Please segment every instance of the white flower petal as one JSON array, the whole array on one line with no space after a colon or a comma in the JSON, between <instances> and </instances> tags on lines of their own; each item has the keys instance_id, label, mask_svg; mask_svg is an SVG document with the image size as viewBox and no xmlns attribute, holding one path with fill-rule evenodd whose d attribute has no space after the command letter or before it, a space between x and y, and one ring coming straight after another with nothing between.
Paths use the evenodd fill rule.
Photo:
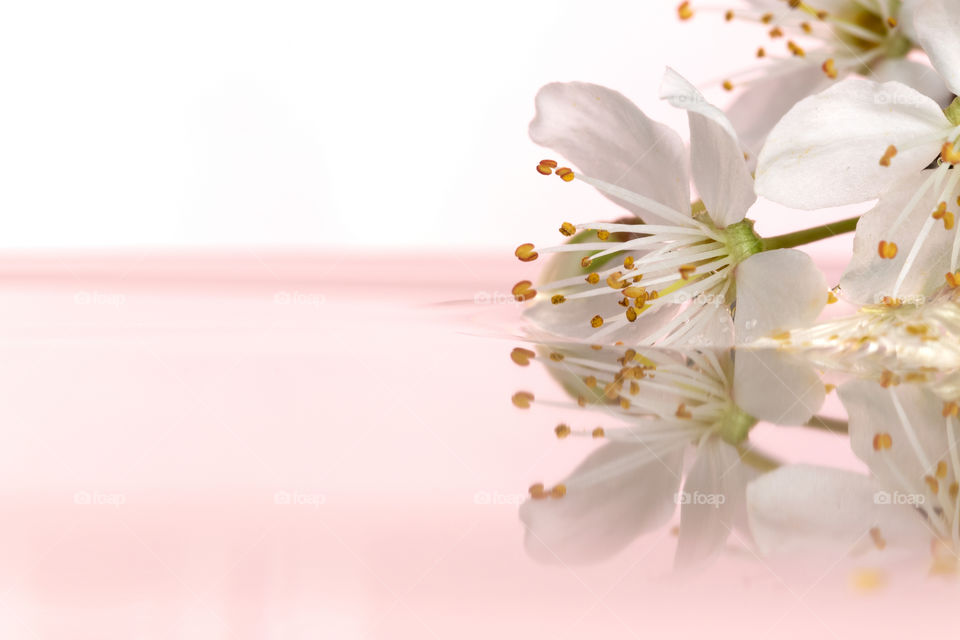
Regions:
<instances>
[{"instance_id":1,"label":"white flower petal","mask_svg":"<svg viewBox=\"0 0 960 640\"><path fill-rule=\"evenodd\" d=\"M896 81L908 86L933 99L940 105L944 107L948 106L954 97L953 93L945 84L943 78L926 64L905 58L886 58L877 63L872 65L870 77L879 82L887 82Z\"/></svg>"},{"instance_id":2,"label":"white flower petal","mask_svg":"<svg viewBox=\"0 0 960 640\"><path fill-rule=\"evenodd\" d=\"M683 488L682 499L680 534L674 565L681 570L689 569L706 563L722 549L745 503L745 483L739 469L741 465L739 452L733 447L712 435L698 450L697 459L688 474Z\"/></svg>"},{"instance_id":3,"label":"white flower petal","mask_svg":"<svg viewBox=\"0 0 960 640\"><path fill-rule=\"evenodd\" d=\"M735 313L736 341L741 344L775 333L808 325L815 320L826 303L827 285L823 275L809 256L801 251L790 249L780 249L758 253L750 257L736 267L737 300Z\"/></svg>"},{"instance_id":4,"label":"white flower petal","mask_svg":"<svg viewBox=\"0 0 960 640\"><path fill-rule=\"evenodd\" d=\"M721 110L708 102L694 86L672 69L666 68L659 95L673 106L688 111L691 136L691 159L694 182L711 218L718 226L723 227L739 222L756 199L753 181L733 126Z\"/></svg>"},{"instance_id":5,"label":"white flower petal","mask_svg":"<svg viewBox=\"0 0 960 640\"><path fill-rule=\"evenodd\" d=\"M802 100L785 116L769 135L759 158L756 185L758 194L793 208L812 209L861 202L876 197L891 181L921 170L937 157L951 125L935 101L898 82L877 83L854 75L817 95ZM888 167L881 166L880 161L891 144L900 150ZM930 142L916 144L926 137Z\"/></svg>"},{"instance_id":6,"label":"white flower petal","mask_svg":"<svg viewBox=\"0 0 960 640\"><path fill-rule=\"evenodd\" d=\"M526 527L525 544L527 552L536 560L548 563L581 563L598 561L614 555L640 535L664 525L676 510L675 499L682 471L682 442L678 442L672 451L657 451L655 456L646 445L610 442L591 454L564 482L567 488L566 496L559 499L528 500L520 508L520 517Z\"/></svg>"},{"instance_id":7,"label":"white flower petal","mask_svg":"<svg viewBox=\"0 0 960 640\"><path fill-rule=\"evenodd\" d=\"M949 88L955 93L960 93L960 38L960 4L954 0L928 0L916 6L913 17L913 27L924 49L934 66L940 73Z\"/></svg>"},{"instance_id":8,"label":"white flower petal","mask_svg":"<svg viewBox=\"0 0 960 640\"><path fill-rule=\"evenodd\" d=\"M747 506L752 534L759 549L765 555L787 555L805 557L822 553L834 559L850 555L858 555L878 549L869 532L875 527L887 545L925 550L931 535L911 508L903 505L877 504L875 497L880 488L870 477L842 470L804 465L790 465L771 472L750 483L747 489Z\"/></svg>"},{"instance_id":9,"label":"white flower petal","mask_svg":"<svg viewBox=\"0 0 960 640\"><path fill-rule=\"evenodd\" d=\"M848 414L851 447L856 455L867 464L886 489L918 494L927 492L923 476L935 474L937 463L946 459L950 450L945 428L945 419L941 416L942 402L929 388L914 384L907 384L886 388L871 380L853 380L842 385L837 391ZM890 435L892 442L891 449L874 449L874 437L884 433Z\"/></svg>"},{"instance_id":10,"label":"white flower petal","mask_svg":"<svg viewBox=\"0 0 960 640\"><path fill-rule=\"evenodd\" d=\"M735 354L735 370L733 382L733 400L739 407L757 419L780 425L803 425L821 408L826 394L823 382L809 362L792 354L770 349L738 349Z\"/></svg>"},{"instance_id":11,"label":"white flower petal","mask_svg":"<svg viewBox=\"0 0 960 640\"><path fill-rule=\"evenodd\" d=\"M683 213L690 209L689 182L686 153L682 140L672 129L650 119L622 94L598 85L575 82L547 84L539 91L536 98L537 113L529 128L529 135L535 143L554 149L587 175L637 193ZM649 223L662 223L662 218L639 207L615 198L610 198Z\"/></svg>"},{"instance_id":12,"label":"white flower petal","mask_svg":"<svg viewBox=\"0 0 960 640\"><path fill-rule=\"evenodd\" d=\"M902 269L921 228L930 220L936 204L937 194L931 189L918 201L913 211L902 222L894 234L890 234L893 224L931 173L927 171L904 178L881 197L876 206L864 215L857 224L852 258L840 281L843 298L862 304L879 304L886 295L892 297ZM944 274L949 271L954 232L945 231L941 223L936 223L936 227L931 229L896 294L898 298L917 298L928 295L944 284ZM897 256L892 259L881 258L878 253L879 241L895 242L898 246Z\"/></svg>"}]
</instances>

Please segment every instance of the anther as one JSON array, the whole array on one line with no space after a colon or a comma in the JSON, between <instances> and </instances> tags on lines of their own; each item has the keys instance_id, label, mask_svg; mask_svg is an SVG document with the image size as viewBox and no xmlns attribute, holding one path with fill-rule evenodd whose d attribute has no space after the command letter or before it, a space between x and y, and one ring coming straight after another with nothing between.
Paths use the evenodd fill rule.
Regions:
<instances>
[{"instance_id":1,"label":"anther","mask_svg":"<svg viewBox=\"0 0 960 640\"><path fill-rule=\"evenodd\" d=\"M564 354L557 352L553 352L549 354L550 361L558 362L563 361L565 357Z\"/></svg>"},{"instance_id":2,"label":"anther","mask_svg":"<svg viewBox=\"0 0 960 640\"><path fill-rule=\"evenodd\" d=\"M592 261L590 257L585 257L581 259L581 267L585 269L589 267L590 266Z\"/></svg>"},{"instance_id":3,"label":"anther","mask_svg":"<svg viewBox=\"0 0 960 640\"><path fill-rule=\"evenodd\" d=\"M678 271L680 275L683 280L689 280L690 276L697 270L695 265L686 264L679 267Z\"/></svg>"},{"instance_id":4,"label":"anther","mask_svg":"<svg viewBox=\"0 0 960 640\"><path fill-rule=\"evenodd\" d=\"M960 164L960 154L951 142L944 142L941 152L941 156L944 162L951 165Z\"/></svg>"},{"instance_id":5,"label":"anther","mask_svg":"<svg viewBox=\"0 0 960 640\"><path fill-rule=\"evenodd\" d=\"M805 57L805 50L792 41L788 41L787 46L790 51L794 56L799 57Z\"/></svg>"},{"instance_id":6,"label":"anther","mask_svg":"<svg viewBox=\"0 0 960 640\"><path fill-rule=\"evenodd\" d=\"M626 309L625 315L629 322L633 322L637 320L638 314L637 310L632 306Z\"/></svg>"},{"instance_id":7,"label":"anther","mask_svg":"<svg viewBox=\"0 0 960 640\"><path fill-rule=\"evenodd\" d=\"M568 168L564 167L556 170L556 175L560 177L564 181L568 182L572 181L575 177L574 172Z\"/></svg>"},{"instance_id":8,"label":"anther","mask_svg":"<svg viewBox=\"0 0 960 640\"><path fill-rule=\"evenodd\" d=\"M567 299L561 294L556 294L551 297L551 303L555 305L564 303Z\"/></svg>"},{"instance_id":9,"label":"anther","mask_svg":"<svg viewBox=\"0 0 960 640\"><path fill-rule=\"evenodd\" d=\"M602 317L598 315L596 315L591 319L590 323L593 328L598 328L602 326L604 321Z\"/></svg>"},{"instance_id":10,"label":"anther","mask_svg":"<svg viewBox=\"0 0 960 640\"><path fill-rule=\"evenodd\" d=\"M761 21L765 24L769 24L773 21L774 15L771 13L767 13L761 16Z\"/></svg>"},{"instance_id":11,"label":"anther","mask_svg":"<svg viewBox=\"0 0 960 640\"><path fill-rule=\"evenodd\" d=\"M897 155L898 151L895 145L890 145L886 150L879 162L880 166L890 167L891 159Z\"/></svg>"},{"instance_id":12,"label":"anther","mask_svg":"<svg viewBox=\"0 0 960 640\"><path fill-rule=\"evenodd\" d=\"M942 415L944 418L951 417L956 417L960 416L960 405L954 401L952 401L943 403Z\"/></svg>"},{"instance_id":13,"label":"anther","mask_svg":"<svg viewBox=\"0 0 960 640\"><path fill-rule=\"evenodd\" d=\"M625 269L629 270L633 270L635 259L631 256L627 256L624 260L623 265Z\"/></svg>"},{"instance_id":14,"label":"anther","mask_svg":"<svg viewBox=\"0 0 960 640\"><path fill-rule=\"evenodd\" d=\"M781 28L779 27L774 27L774 28L770 30L769 35L772 38L778 38L783 36L783 32Z\"/></svg>"},{"instance_id":15,"label":"anther","mask_svg":"<svg viewBox=\"0 0 960 640\"><path fill-rule=\"evenodd\" d=\"M883 432L875 435L873 439L873 448L875 451L888 450L892 448L892 437L889 433Z\"/></svg>"},{"instance_id":16,"label":"anther","mask_svg":"<svg viewBox=\"0 0 960 640\"><path fill-rule=\"evenodd\" d=\"M526 243L517 247L515 251L515 255L521 262L530 262L535 260L540 256L535 250L535 245L531 243Z\"/></svg>"},{"instance_id":17,"label":"anther","mask_svg":"<svg viewBox=\"0 0 960 640\"><path fill-rule=\"evenodd\" d=\"M571 431L570 427L565 424L561 424L554 428L554 432L558 439L563 439L570 435Z\"/></svg>"},{"instance_id":18,"label":"anther","mask_svg":"<svg viewBox=\"0 0 960 640\"><path fill-rule=\"evenodd\" d=\"M628 283L621 279L622 277L622 273L618 271L608 275L606 282L609 287L613 289L622 289L626 288Z\"/></svg>"},{"instance_id":19,"label":"anther","mask_svg":"<svg viewBox=\"0 0 960 640\"><path fill-rule=\"evenodd\" d=\"M597 427L592 431L591 436L594 438L603 438L605 435L604 429L601 427Z\"/></svg>"},{"instance_id":20,"label":"anther","mask_svg":"<svg viewBox=\"0 0 960 640\"><path fill-rule=\"evenodd\" d=\"M808 34L812 33L812 29L811 25L807 22L803 22L800 26L804 33Z\"/></svg>"},{"instance_id":21,"label":"anther","mask_svg":"<svg viewBox=\"0 0 960 640\"><path fill-rule=\"evenodd\" d=\"M734 11L732 10L727 10L724 17L725 21L729 22L733 20L735 16Z\"/></svg>"},{"instance_id":22,"label":"anther","mask_svg":"<svg viewBox=\"0 0 960 640\"><path fill-rule=\"evenodd\" d=\"M883 259L892 259L896 257L898 250L897 243L881 240L878 245L878 254Z\"/></svg>"},{"instance_id":23,"label":"anther","mask_svg":"<svg viewBox=\"0 0 960 640\"><path fill-rule=\"evenodd\" d=\"M611 233L607 230L602 229L597 231L597 235L600 240L604 241L608 239Z\"/></svg>"},{"instance_id":24,"label":"anther","mask_svg":"<svg viewBox=\"0 0 960 640\"><path fill-rule=\"evenodd\" d=\"M564 484L559 484L550 489L550 497L557 499L562 498L566 495L566 488Z\"/></svg>"},{"instance_id":25,"label":"anther","mask_svg":"<svg viewBox=\"0 0 960 640\"><path fill-rule=\"evenodd\" d=\"M674 415L678 418L686 419L690 419L693 417L691 412L687 410L687 409L684 403L680 403Z\"/></svg>"},{"instance_id":26,"label":"anther","mask_svg":"<svg viewBox=\"0 0 960 640\"><path fill-rule=\"evenodd\" d=\"M838 302L838 297L836 296L832 290L827 292L827 304L833 304L837 302Z\"/></svg>"},{"instance_id":27,"label":"anther","mask_svg":"<svg viewBox=\"0 0 960 640\"><path fill-rule=\"evenodd\" d=\"M764 48L765 47L760 47L757 49L756 56L758 58L763 58L766 56L766 52Z\"/></svg>"},{"instance_id":28,"label":"anther","mask_svg":"<svg viewBox=\"0 0 960 640\"><path fill-rule=\"evenodd\" d=\"M537 294L536 290L532 288L532 283L529 281L520 281L512 289L512 293L516 301L523 302L534 298Z\"/></svg>"},{"instance_id":29,"label":"anther","mask_svg":"<svg viewBox=\"0 0 960 640\"><path fill-rule=\"evenodd\" d=\"M896 18L891 16L887 18L887 23L888 27L892 29L897 27L898 23L897 19Z\"/></svg>"},{"instance_id":30,"label":"anther","mask_svg":"<svg viewBox=\"0 0 960 640\"><path fill-rule=\"evenodd\" d=\"M825 61L822 66L822 69L827 76L832 79L837 79L838 73L834 59L830 58Z\"/></svg>"},{"instance_id":31,"label":"anther","mask_svg":"<svg viewBox=\"0 0 960 640\"><path fill-rule=\"evenodd\" d=\"M939 490L939 484L938 480L934 477L930 475L925 475L924 480L933 494L938 494Z\"/></svg>"},{"instance_id":32,"label":"anther","mask_svg":"<svg viewBox=\"0 0 960 640\"><path fill-rule=\"evenodd\" d=\"M942 480L947 477L948 467L946 461L942 460L938 461L936 470L935 474L937 478Z\"/></svg>"},{"instance_id":33,"label":"anther","mask_svg":"<svg viewBox=\"0 0 960 640\"><path fill-rule=\"evenodd\" d=\"M534 396L531 392L521 391L514 394L511 399L513 405L522 409L528 409L534 400Z\"/></svg>"},{"instance_id":34,"label":"anther","mask_svg":"<svg viewBox=\"0 0 960 640\"><path fill-rule=\"evenodd\" d=\"M513 362L520 366L528 366L531 359L535 358L535 352L524 348L517 347L512 350L510 356Z\"/></svg>"},{"instance_id":35,"label":"anther","mask_svg":"<svg viewBox=\"0 0 960 640\"><path fill-rule=\"evenodd\" d=\"M896 386L900 384L900 378L896 374L889 370L884 370L881 374L879 382L881 387L888 388L892 386Z\"/></svg>"},{"instance_id":36,"label":"anther","mask_svg":"<svg viewBox=\"0 0 960 640\"><path fill-rule=\"evenodd\" d=\"M679 19L685 21L690 19L693 17L694 13L690 5L689 0L684 0L677 8Z\"/></svg>"},{"instance_id":37,"label":"anther","mask_svg":"<svg viewBox=\"0 0 960 640\"><path fill-rule=\"evenodd\" d=\"M960 271L955 273L951 272L946 273L945 276L946 281L951 288L957 288L960 284Z\"/></svg>"},{"instance_id":38,"label":"anther","mask_svg":"<svg viewBox=\"0 0 960 640\"><path fill-rule=\"evenodd\" d=\"M724 90L729 91L727 92L731 91L735 88L734 87L733 83L729 80L724 80L722 84Z\"/></svg>"},{"instance_id":39,"label":"anther","mask_svg":"<svg viewBox=\"0 0 960 640\"><path fill-rule=\"evenodd\" d=\"M576 227L571 223L567 222L563 222L559 229L560 233L565 236L569 237L575 235L576 231Z\"/></svg>"},{"instance_id":40,"label":"anther","mask_svg":"<svg viewBox=\"0 0 960 640\"><path fill-rule=\"evenodd\" d=\"M536 500L543 499L547 498L549 494L545 492L543 483L537 483L530 486L528 490L530 494L532 499Z\"/></svg>"},{"instance_id":41,"label":"anther","mask_svg":"<svg viewBox=\"0 0 960 640\"><path fill-rule=\"evenodd\" d=\"M589 274L585 279L587 283L593 284L597 284L599 281L599 274L598 274L594 272L594 273Z\"/></svg>"}]
</instances>

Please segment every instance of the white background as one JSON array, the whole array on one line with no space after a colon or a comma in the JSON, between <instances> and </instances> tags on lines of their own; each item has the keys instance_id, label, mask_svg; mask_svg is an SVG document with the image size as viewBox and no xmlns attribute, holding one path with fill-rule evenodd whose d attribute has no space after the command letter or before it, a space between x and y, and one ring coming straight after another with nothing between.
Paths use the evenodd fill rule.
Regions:
<instances>
[{"instance_id":1,"label":"white background","mask_svg":"<svg viewBox=\"0 0 960 640\"><path fill-rule=\"evenodd\" d=\"M526 133L537 88L550 80L588 80L616 88L686 135L685 118L656 99L660 75L668 62L696 83L713 82L751 62L762 33L747 26L727 26L718 14L701 13L691 23L679 23L673 0L593 3L555 2L219 2L204 0L188 2L88 2L6 3L0 21L0 245L8 247L102 247L132 245L282 245L416 247L512 247L522 241L552 239L558 222L616 216L608 203L583 185L539 177L533 167L546 153L528 141ZM715 84L705 92L722 101L727 97Z\"/></svg>"}]
</instances>

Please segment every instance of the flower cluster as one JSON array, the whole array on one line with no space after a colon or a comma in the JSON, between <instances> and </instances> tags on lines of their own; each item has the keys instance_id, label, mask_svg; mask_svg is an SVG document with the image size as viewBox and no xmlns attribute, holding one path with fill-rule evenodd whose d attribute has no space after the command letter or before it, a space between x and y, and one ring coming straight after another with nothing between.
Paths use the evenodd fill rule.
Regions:
<instances>
[{"instance_id":1,"label":"flower cluster","mask_svg":"<svg viewBox=\"0 0 960 640\"><path fill-rule=\"evenodd\" d=\"M758 39L754 63L719 83L735 96L724 111L672 68L664 74L658 97L687 115L690 144L613 89L580 82L548 84L539 91L529 136L551 152L535 166L539 175L560 177L556 188L590 187L626 211L607 220L558 221L561 238L556 244L524 242L514 252L522 263L543 262L540 273L516 284L512 293L525 304L529 346L513 350L516 364L542 361L565 390L571 410L601 412L618 425L577 430L563 423L554 430L559 438L580 435L607 441L557 485L534 484L521 511L531 555L547 561L584 561L608 557L647 531L667 523L680 506L677 566L694 566L715 555L734 534L759 554L846 541L856 553L924 541L937 570L960 567L960 431L960 266L960 2L953 0L746 0L743 6L719 9L718 20L754 23ZM808 466L782 465L750 444L752 429L762 424L807 426L845 434L872 477ZM753 223L770 214L769 200L797 212L862 204L866 214L771 237L759 236ZM853 248L840 279L829 283L814 258L799 247L853 231ZM841 382L838 392L850 423L815 415L834 386L823 376L855 378ZM680 20L709 19L711 11L688 0L676 7ZM523 391L513 401L521 409L540 403ZM842 299L850 311L844 316L824 310Z\"/></svg>"}]
</instances>

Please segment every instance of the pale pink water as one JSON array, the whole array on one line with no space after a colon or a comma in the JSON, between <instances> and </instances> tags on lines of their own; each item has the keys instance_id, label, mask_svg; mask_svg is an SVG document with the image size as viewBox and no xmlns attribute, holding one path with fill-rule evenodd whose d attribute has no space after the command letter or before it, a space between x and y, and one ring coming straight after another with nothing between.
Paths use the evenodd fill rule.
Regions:
<instances>
[{"instance_id":1,"label":"pale pink water","mask_svg":"<svg viewBox=\"0 0 960 640\"><path fill-rule=\"evenodd\" d=\"M560 393L539 367L517 368L508 359L517 307L505 301L512 283L528 274L509 256L367 256L237 250L231 253L19 254L1 260L0 410L5 438L0 451L0 638L504 638L789 637L900 637L939 624L949 593L911 586L858 595L848 589L845 575L828 572L807 584L794 584L754 557L725 558L692 583L668 578L675 538L667 531L648 536L605 564L589 567L543 567L526 558L516 504L534 480L556 481L587 453L591 442L558 442L551 432L564 411L539 407L523 413L510 405L509 396L520 388L559 399ZM840 439L761 427L755 436L761 444L782 448L788 459L857 466Z\"/></svg>"}]
</instances>

